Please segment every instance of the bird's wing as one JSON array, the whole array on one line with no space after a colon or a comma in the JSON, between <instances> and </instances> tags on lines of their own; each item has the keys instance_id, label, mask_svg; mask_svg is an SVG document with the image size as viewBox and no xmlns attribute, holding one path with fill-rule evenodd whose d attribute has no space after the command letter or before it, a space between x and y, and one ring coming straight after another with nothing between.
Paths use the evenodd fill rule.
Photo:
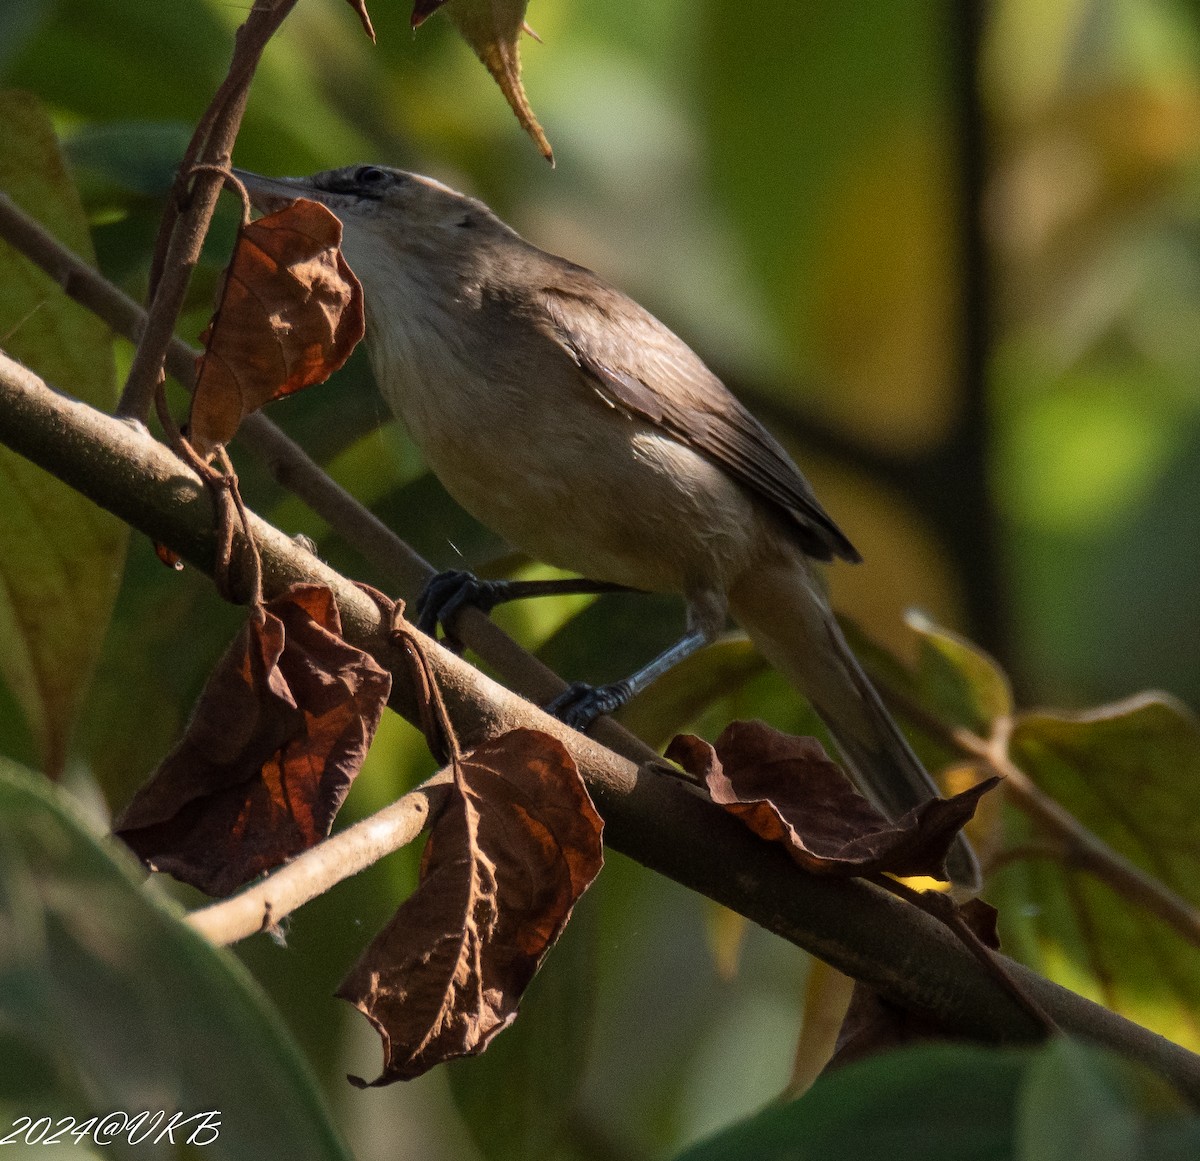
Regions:
<instances>
[{"instance_id":1,"label":"bird's wing","mask_svg":"<svg viewBox=\"0 0 1200 1161\"><path fill-rule=\"evenodd\" d=\"M745 487L771 503L788 518L802 548L817 559L859 561L860 555L817 500L811 487L779 443L724 386L693 351L657 319L599 279L587 279L586 291L550 284L542 290L553 337L585 373L607 403L657 427L682 444L709 458Z\"/></svg>"}]
</instances>

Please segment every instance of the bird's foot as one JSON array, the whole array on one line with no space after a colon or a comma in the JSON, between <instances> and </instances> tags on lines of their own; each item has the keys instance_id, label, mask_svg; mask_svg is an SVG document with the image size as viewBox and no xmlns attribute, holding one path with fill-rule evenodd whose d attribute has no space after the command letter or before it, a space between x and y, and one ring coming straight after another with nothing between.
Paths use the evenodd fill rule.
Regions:
<instances>
[{"instance_id":1,"label":"bird's foot","mask_svg":"<svg viewBox=\"0 0 1200 1161\"><path fill-rule=\"evenodd\" d=\"M462 652L463 644L447 627L464 607L475 607L486 613L507 598L507 582L482 580L466 570L450 570L439 573L430 580L417 600L417 627L429 636L436 637L439 624L442 628L445 645L456 652Z\"/></svg>"},{"instance_id":2,"label":"bird's foot","mask_svg":"<svg viewBox=\"0 0 1200 1161\"><path fill-rule=\"evenodd\" d=\"M634 692L628 681L620 681L608 685L593 686L580 682L573 683L544 707L546 712L556 717L566 725L583 732L599 717L613 712L625 704Z\"/></svg>"}]
</instances>

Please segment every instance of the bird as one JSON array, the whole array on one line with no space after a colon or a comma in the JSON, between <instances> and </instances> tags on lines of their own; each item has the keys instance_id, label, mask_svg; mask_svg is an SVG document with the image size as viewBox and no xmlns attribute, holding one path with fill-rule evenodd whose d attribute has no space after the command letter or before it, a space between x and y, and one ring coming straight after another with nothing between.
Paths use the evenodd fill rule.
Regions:
<instances>
[{"instance_id":1,"label":"bird","mask_svg":"<svg viewBox=\"0 0 1200 1161\"><path fill-rule=\"evenodd\" d=\"M234 169L255 207L267 213L301 197L322 203L343 223L342 252L363 286L368 353L381 395L406 428L430 468L461 507L517 549L548 564L606 586L683 595L687 629L678 642L624 681L596 688L576 684L550 708L579 729L617 707L671 666L723 633L731 616L766 658L804 695L826 725L858 790L892 820L939 795L939 788L917 758L849 646L830 605L817 564L862 559L787 452L682 339L639 304L592 271L530 244L483 203L426 176L380 165L361 164L301 177L270 178ZM506 598L504 587L446 573L424 602L445 620L460 601L476 598L486 606ZM947 863L953 882L977 888L980 871L970 846L960 835Z\"/></svg>"}]
</instances>

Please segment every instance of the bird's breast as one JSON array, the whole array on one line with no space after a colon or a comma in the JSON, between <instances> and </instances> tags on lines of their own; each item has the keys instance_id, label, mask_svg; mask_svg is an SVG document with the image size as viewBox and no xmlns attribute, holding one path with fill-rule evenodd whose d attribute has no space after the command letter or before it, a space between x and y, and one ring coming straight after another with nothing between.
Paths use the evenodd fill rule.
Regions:
<instances>
[{"instance_id":1,"label":"bird's breast","mask_svg":"<svg viewBox=\"0 0 1200 1161\"><path fill-rule=\"evenodd\" d=\"M672 438L606 403L570 359L475 358L446 344L433 351L394 343L373 348L373 361L382 394L409 431L427 463L455 499L480 522L535 559L594 578L654 591L722 590L756 550L762 522L751 498L718 467Z\"/></svg>"}]
</instances>

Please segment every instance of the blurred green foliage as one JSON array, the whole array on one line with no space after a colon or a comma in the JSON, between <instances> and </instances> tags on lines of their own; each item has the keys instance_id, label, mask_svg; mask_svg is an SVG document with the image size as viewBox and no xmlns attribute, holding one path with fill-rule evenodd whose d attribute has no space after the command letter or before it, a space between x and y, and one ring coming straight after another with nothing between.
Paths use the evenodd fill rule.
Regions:
<instances>
[{"instance_id":1,"label":"blurred green foliage","mask_svg":"<svg viewBox=\"0 0 1200 1161\"><path fill-rule=\"evenodd\" d=\"M917 692L976 727L1008 697L1006 682L952 638L910 633L901 615L911 605L992 648L1013 678L1019 705L1085 706L1153 685L1200 704L1200 574L1200 325L1200 5L1179 0L995 0L982 44L971 45L960 1L648 0L635 5L533 0L528 16L545 43L524 42L526 87L559 162L546 167L473 57L439 18L410 34L408 4L374 0L375 47L343 0L302 0L264 59L239 142L237 164L276 175L371 160L427 171L483 197L533 241L593 267L643 301L692 343L790 446L868 562L830 574L838 607L920 667ZM279 1006L324 1084L358 1157L661 1157L759 1107L787 1084L803 1001L805 957L752 929L735 980L720 979L705 939L703 902L615 856L526 1001L524 1015L485 1058L382 1093L351 1090L342 1076L378 1071L373 1035L330 997L342 973L414 881L416 853L404 851L306 908L291 923L287 949L256 939L237 950ZM217 0L7 0L0 8L0 86L32 90L51 111L89 215L99 265L132 293L143 294L154 227L187 133L221 79L242 7ZM103 648L67 763L70 786L118 809L176 737L207 671L240 620L201 577L168 573L136 537ZM439 567L524 568L452 505L383 408L361 354L332 382L277 405L271 415ZM1044 863L1012 866L1002 884L1015 950L1096 993L1110 966L1090 956L1077 919L1149 950L1118 981L1132 1009L1170 1035L1194 1041L1194 971L1157 929L1149 940L1098 887L1072 912L1069 882ZM504 608L497 617L574 677L611 678L679 629L679 605L615 598ZM711 732L736 715L812 732L811 716L739 641L699 657L627 713L655 741L689 723ZM347 820L383 805L432 767L416 731L389 717L346 807ZM238 459L250 503L285 530L313 535L329 562L363 580L387 584L252 463ZM179 331L193 342L206 321L237 214L224 206ZM1087 796L1033 717L1022 724L1022 752L1091 823ZM38 760L19 697L0 689L0 753ZM988 266L972 261L965 224L977 209L986 227ZM973 381L967 334L990 336L986 383ZM985 146L987 184L972 189L964 159ZM991 309L971 315L969 291L984 280ZM975 92L986 115L986 139L969 114ZM1157 988L1164 963L1185 985ZM1162 811L1189 805L1177 783ZM20 317L0 318L5 348ZM1124 778L1118 746L1108 773ZM1166 734L1189 733L1181 713Z\"/></svg>"},{"instance_id":2,"label":"blurred green foliage","mask_svg":"<svg viewBox=\"0 0 1200 1161\"><path fill-rule=\"evenodd\" d=\"M98 839L73 802L41 777L0 758L0 860L3 864L0 924L0 1122L7 1136L17 1117L50 1118L64 1134L58 1149L79 1148L84 1156L105 1156L110 1142L94 1136L95 1151L65 1135L99 1109L132 1119L144 1110L164 1113L159 1126L177 1112L186 1117L218 1109L218 1125L200 1134L198 1122L177 1134L181 1146L192 1131L213 1156L228 1158L275 1155L330 1161L348 1156L309 1071L276 1014L240 964L179 921L179 909L145 890L141 868L110 838ZM183 1152L152 1144L158 1133L150 1123L122 1140L123 1120L109 1124L113 1156L177 1157Z\"/></svg>"},{"instance_id":3,"label":"blurred green foliage","mask_svg":"<svg viewBox=\"0 0 1200 1161\"><path fill-rule=\"evenodd\" d=\"M799 1101L774 1107L683 1153L677 1161L735 1161L752 1156L757 1161L853 1161L865 1157L886 1157L895 1161L1062 1161L1081 1156L1112 1161L1185 1161L1200 1147L1200 1119L1153 1076L1078 1043L1061 1039L1041 1049L1016 1052L949 1046L920 1046L849 1066L824 1077Z\"/></svg>"}]
</instances>

